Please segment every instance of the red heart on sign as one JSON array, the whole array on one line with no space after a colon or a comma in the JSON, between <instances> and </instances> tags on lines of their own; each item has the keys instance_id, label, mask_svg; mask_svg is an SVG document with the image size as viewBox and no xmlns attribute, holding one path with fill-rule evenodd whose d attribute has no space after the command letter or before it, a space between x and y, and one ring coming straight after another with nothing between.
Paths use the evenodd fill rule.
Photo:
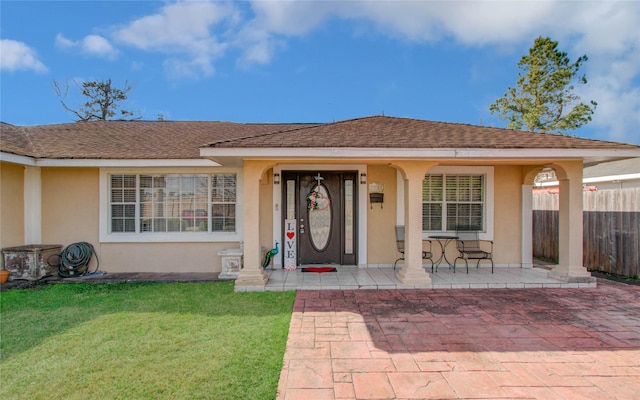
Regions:
<instances>
[{"instance_id":1,"label":"red heart on sign","mask_svg":"<svg viewBox=\"0 0 640 400\"><path fill-rule=\"evenodd\" d=\"M287 232L286 235L290 241L291 240L292 240L295 235L295 233L293 232Z\"/></svg>"}]
</instances>

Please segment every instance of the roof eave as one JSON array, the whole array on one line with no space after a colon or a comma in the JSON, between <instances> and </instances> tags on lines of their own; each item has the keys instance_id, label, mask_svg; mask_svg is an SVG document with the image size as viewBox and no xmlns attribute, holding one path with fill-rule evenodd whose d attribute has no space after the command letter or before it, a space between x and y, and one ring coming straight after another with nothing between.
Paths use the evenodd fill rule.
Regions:
<instances>
[{"instance_id":1,"label":"roof eave","mask_svg":"<svg viewBox=\"0 0 640 400\"><path fill-rule=\"evenodd\" d=\"M24 156L18 156L8 153L0 152L0 161L15 164L26 166L43 167L76 167L99 168L130 168L141 167L220 167L220 164L210 159L205 158L191 159L73 159L51 158L36 158Z\"/></svg>"},{"instance_id":2,"label":"roof eave","mask_svg":"<svg viewBox=\"0 0 640 400\"><path fill-rule=\"evenodd\" d=\"M48 167L97 167L101 168L156 167L220 167L221 165L213 160L201 158L203 159L42 159L37 161L37 166Z\"/></svg>"},{"instance_id":3,"label":"roof eave","mask_svg":"<svg viewBox=\"0 0 640 400\"><path fill-rule=\"evenodd\" d=\"M0 162L4 162L26 166L36 166L36 159L29 156L19 155L11 153L4 152L0 152Z\"/></svg>"},{"instance_id":4,"label":"roof eave","mask_svg":"<svg viewBox=\"0 0 640 400\"><path fill-rule=\"evenodd\" d=\"M342 147L338 148L208 148L200 148L200 155L226 165L235 160L260 159L332 159L342 160L351 159L369 159L388 160L411 159L466 160L534 160L563 159L579 159L584 161L585 166L603 162L627 158L640 157L640 149L493 149L480 149L458 148L429 149L351 148Z\"/></svg>"}]
</instances>

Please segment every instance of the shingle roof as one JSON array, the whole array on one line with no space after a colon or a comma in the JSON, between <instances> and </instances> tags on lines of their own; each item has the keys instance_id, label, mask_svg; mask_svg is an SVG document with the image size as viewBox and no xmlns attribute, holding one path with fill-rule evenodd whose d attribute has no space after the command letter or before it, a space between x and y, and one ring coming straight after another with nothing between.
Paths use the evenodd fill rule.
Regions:
<instances>
[{"instance_id":1,"label":"shingle roof","mask_svg":"<svg viewBox=\"0 0 640 400\"><path fill-rule=\"evenodd\" d=\"M622 160L604 163L586 168L583 170L583 178L590 178L606 176L610 176L632 174L636 174L640 173L640 158L634 158L632 159Z\"/></svg>"},{"instance_id":2,"label":"shingle roof","mask_svg":"<svg viewBox=\"0 0 640 400\"><path fill-rule=\"evenodd\" d=\"M199 148L213 142L241 138L267 132L277 132L288 129L310 126L310 124L251 124L209 121L96 121L90 122L21 127L5 124L0 124L0 151L14 154L42 158L63 159L200 159Z\"/></svg>"},{"instance_id":3,"label":"shingle roof","mask_svg":"<svg viewBox=\"0 0 640 400\"><path fill-rule=\"evenodd\" d=\"M28 136L24 134L22 126L20 127L4 123L0 123L0 151L25 156L34 156L35 152Z\"/></svg>"},{"instance_id":4,"label":"shingle roof","mask_svg":"<svg viewBox=\"0 0 640 400\"><path fill-rule=\"evenodd\" d=\"M375 116L332 123L302 127L288 131L266 133L255 136L211 143L211 147L239 148L243 147L252 148L290 147L295 148L380 148L451 149L455 148L476 149L639 149L635 145L579 138L552 134L528 132L470 125L381 116Z\"/></svg>"},{"instance_id":5,"label":"shingle roof","mask_svg":"<svg viewBox=\"0 0 640 400\"><path fill-rule=\"evenodd\" d=\"M199 159L201 147L226 148L327 148L331 147L433 149L443 148L490 149L640 149L635 145L540 133L535 133L469 125L380 116L374 116L332 123L320 124L237 123L210 121L102 121L22 127L0 123L0 151L13 154L40 158L63 159Z\"/></svg>"}]
</instances>

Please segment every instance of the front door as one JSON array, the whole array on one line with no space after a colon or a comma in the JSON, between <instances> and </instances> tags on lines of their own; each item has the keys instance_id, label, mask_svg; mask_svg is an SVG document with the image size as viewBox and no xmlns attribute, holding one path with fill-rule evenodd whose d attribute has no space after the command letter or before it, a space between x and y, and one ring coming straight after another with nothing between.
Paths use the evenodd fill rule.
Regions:
<instances>
[{"instance_id":1,"label":"front door","mask_svg":"<svg viewBox=\"0 0 640 400\"><path fill-rule=\"evenodd\" d=\"M285 219L295 219L297 228L297 265L306 264L319 264L356 265L356 231L355 227L356 203L356 172L328 172L297 171L299 172L283 172L285 185L283 185L285 204L283 211L283 224Z\"/></svg>"}]
</instances>

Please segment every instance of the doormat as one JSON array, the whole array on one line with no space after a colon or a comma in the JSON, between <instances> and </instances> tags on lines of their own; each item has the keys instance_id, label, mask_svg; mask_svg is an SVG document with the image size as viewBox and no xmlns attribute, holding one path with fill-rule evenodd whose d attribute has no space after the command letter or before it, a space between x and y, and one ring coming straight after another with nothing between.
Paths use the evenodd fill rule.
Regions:
<instances>
[{"instance_id":1,"label":"doormat","mask_svg":"<svg viewBox=\"0 0 640 400\"><path fill-rule=\"evenodd\" d=\"M314 272L318 273L331 272L336 272L336 268L334 267L305 267L307 268L302 268L302 272Z\"/></svg>"}]
</instances>

